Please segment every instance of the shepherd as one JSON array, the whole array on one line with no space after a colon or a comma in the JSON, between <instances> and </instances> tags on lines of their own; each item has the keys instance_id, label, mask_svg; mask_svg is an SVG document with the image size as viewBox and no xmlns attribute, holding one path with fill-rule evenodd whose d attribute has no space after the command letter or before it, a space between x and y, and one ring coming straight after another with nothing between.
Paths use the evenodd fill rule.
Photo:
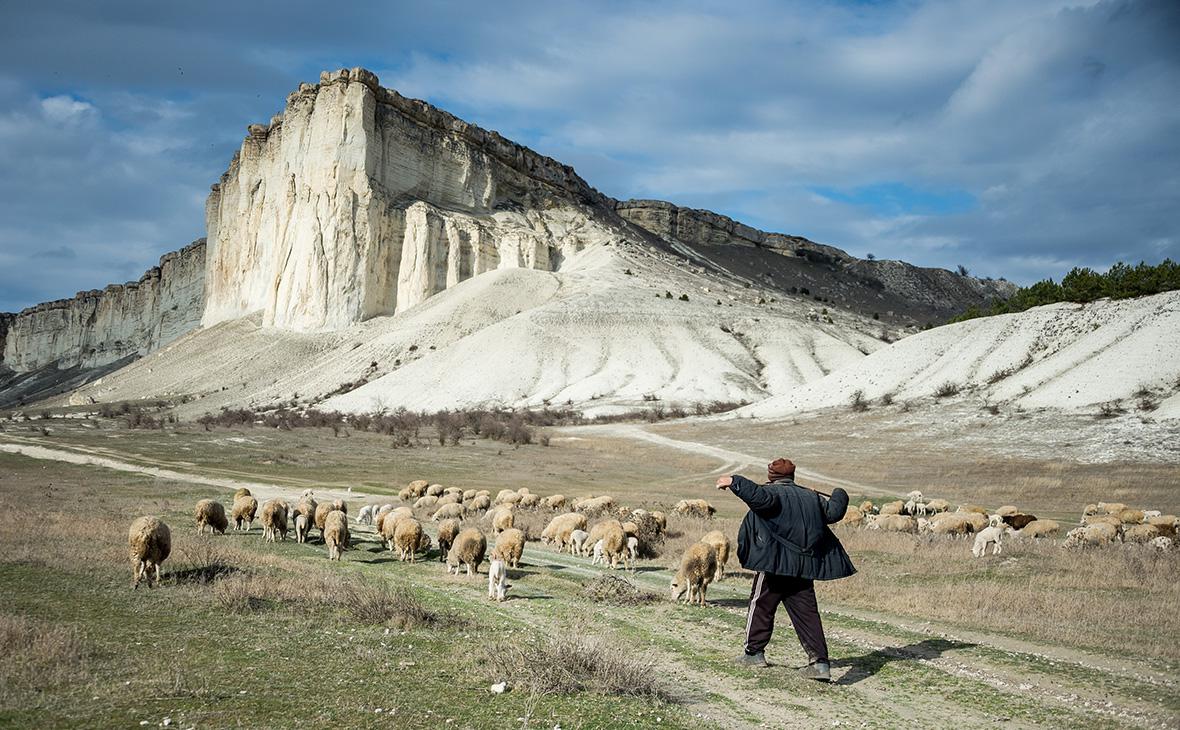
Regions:
<instances>
[{"instance_id":1,"label":"shepherd","mask_svg":"<svg viewBox=\"0 0 1180 730\"><path fill-rule=\"evenodd\" d=\"M799 670L805 677L826 682L831 680L829 656L814 589L814 581L839 579L855 574L855 568L840 542L827 526L844 518L849 499L844 489L836 488L829 497L794 482L795 464L786 458L777 458L768 465L768 484L759 485L740 475L725 476L717 479L716 488L729 490L749 507L738 534L738 556L742 567L755 572L746 625L745 652L736 659L741 666L766 667L765 649L773 633L775 612L782 602L810 662Z\"/></svg>"}]
</instances>

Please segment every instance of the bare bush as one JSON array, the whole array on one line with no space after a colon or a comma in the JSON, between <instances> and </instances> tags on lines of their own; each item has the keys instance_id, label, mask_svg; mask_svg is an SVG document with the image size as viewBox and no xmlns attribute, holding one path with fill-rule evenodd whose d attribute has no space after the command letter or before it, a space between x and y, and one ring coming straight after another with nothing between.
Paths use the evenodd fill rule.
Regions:
<instances>
[{"instance_id":1,"label":"bare bush","mask_svg":"<svg viewBox=\"0 0 1180 730\"><path fill-rule=\"evenodd\" d=\"M582 590L582 595L586 598L597 603L618 606L626 606L641 605L653 602L659 599L657 595L641 588L634 583L621 576L603 574L586 583Z\"/></svg>"},{"instance_id":2,"label":"bare bush","mask_svg":"<svg viewBox=\"0 0 1180 730\"><path fill-rule=\"evenodd\" d=\"M947 381L937 387L934 393L934 397L939 399L948 397L952 397L956 395L960 392L960 386L954 382Z\"/></svg>"}]
</instances>

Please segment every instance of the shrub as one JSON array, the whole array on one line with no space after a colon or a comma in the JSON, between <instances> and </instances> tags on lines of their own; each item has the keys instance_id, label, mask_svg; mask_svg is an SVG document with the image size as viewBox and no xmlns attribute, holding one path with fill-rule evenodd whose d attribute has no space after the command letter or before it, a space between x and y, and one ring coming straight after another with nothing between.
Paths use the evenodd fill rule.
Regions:
<instances>
[{"instance_id":1,"label":"shrub","mask_svg":"<svg viewBox=\"0 0 1180 730\"><path fill-rule=\"evenodd\" d=\"M626 695L668 701L672 698L651 655L634 653L596 638L573 637L519 636L492 640L473 650L472 658L490 680L513 678L514 687L538 694L570 694L588 692L604 695Z\"/></svg>"},{"instance_id":2,"label":"shrub","mask_svg":"<svg viewBox=\"0 0 1180 730\"><path fill-rule=\"evenodd\" d=\"M892 404L894 400L894 394L891 392L887 392L881 396L880 400L881 406L888 406Z\"/></svg>"},{"instance_id":3,"label":"shrub","mask_svg":"<svg viewBox=\"0 0 1180 730\"><path fill-rule=\"evenodd\" d=\"M948 381L937 387L934 393L934 397L940 399L957 395L960 391L960 386L952 382Z\"/></svg>"},{"instance_id":4,"label":"shrub","mask_svg":"<svg viewBox=\"0 0 1180 730\"><path fill-rule=\"evenodd\" d=\"M1109 401L1099 405L1099 411L1096 417L1107 419L1115 417L1124 413L1126 411L1122 407L1119 401Z\"/></svg>"},{"instance_id":5,"label":"shrub","mask_svg":"<svg viewBox=\"0 0 1180 730\"><path fill-rule=\"evenodd\" d=\"M868 402L865 398L863 390L858 389L851 395L851 406L853 411L860 412L868 411Z\"/></svg>"},{"instance_id":6,"label":"shrub","mask_svg":"<svg viewBox=\"0 0 1180 730\"><path fill-rule=\"evenodd\" d=\"M602 574L586 583L582 589L582 595L590 601L618 606L629 606L647 604L657 600L657 595L641 588L624 577L606 574Z\"/></svg>"}]
</instances>

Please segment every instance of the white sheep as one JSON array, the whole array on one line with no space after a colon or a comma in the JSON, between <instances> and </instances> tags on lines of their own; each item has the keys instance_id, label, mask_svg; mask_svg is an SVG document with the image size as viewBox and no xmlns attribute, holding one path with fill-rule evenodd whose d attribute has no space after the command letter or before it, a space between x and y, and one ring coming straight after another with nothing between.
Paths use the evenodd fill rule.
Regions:
<instances>
[{"instance_id":1,"label":"white sheep","mask_svg":"<svg viewBox=\"0 0 1180 730\"><path fill-rule=\"evenodd\" d=\"M993 547L992 555L997 555L1001 553L1002 549L1002 540L1004 535L1008 528L1006 526L993 524L977 533L973 544L972 553L977 558L984 556L988 545L992 543Z\"/></svg>"},{"instance_id":2,"label":"white sheep","mask_svg":"<svg viewBox=\"0 0 1180 730\"><path fill-rule=\"evenodd\" d=\"M605 544L603 539L599 539L593 546L592 565L605 564Z\"/></svg>"},{"instance_id":3,"label":"white sheep","mask_svg":"<svg viewBox=\"0 0 1180 730\"><path fill-rule=\"evenodd\" d=\"M506 562L496 557L494 552L490 565L488 577L488 593L489 599L501 602L505 600L507 588L511 587L507 583Z\"/></svg>"},{"instance_id":4,"label":"white sheep","mask_svg":"<svg viewBox=\"0 0 1180 730\"><path fill-rule=\"evenodd\" d=\"M637 537L632 536L627 538L626 547L631 561L633 562L638 559L638 555L639 541Z\"/></svg>"},{"instance_id":5,"label":"white sheep","mask_svg":"<svg viewBox=\"0 0 1180 730\"><path fill-rule=\"evenodd\" d=\"M360 510L356 518L357 523L369 525L373 523L376 508L372 505L365 505Z\"/></svg>"}]
</instances>

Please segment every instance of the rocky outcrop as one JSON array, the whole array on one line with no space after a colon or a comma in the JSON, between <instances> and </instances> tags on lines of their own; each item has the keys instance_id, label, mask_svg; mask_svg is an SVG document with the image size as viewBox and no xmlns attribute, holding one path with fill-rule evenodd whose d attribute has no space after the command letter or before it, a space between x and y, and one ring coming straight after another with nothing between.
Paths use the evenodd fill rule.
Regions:
<instances>
[{"instance_id":1,"label":"rocky outcrop","mask_svg":"<svg viewBox=\"0 0 1180 730\"><path fill-rule=\"evenodd\" d=\"M3 341L3 366L17 372L25 372L48 366L60 368L91 368L151 351L198 327L202 307L205 264L205 242L199 240L178 251L163 255L158 266L150 269L136 282L108 286L104 289L79 292L73 298L42 303L9 317Z\"/></svg>"}]
</instances>

